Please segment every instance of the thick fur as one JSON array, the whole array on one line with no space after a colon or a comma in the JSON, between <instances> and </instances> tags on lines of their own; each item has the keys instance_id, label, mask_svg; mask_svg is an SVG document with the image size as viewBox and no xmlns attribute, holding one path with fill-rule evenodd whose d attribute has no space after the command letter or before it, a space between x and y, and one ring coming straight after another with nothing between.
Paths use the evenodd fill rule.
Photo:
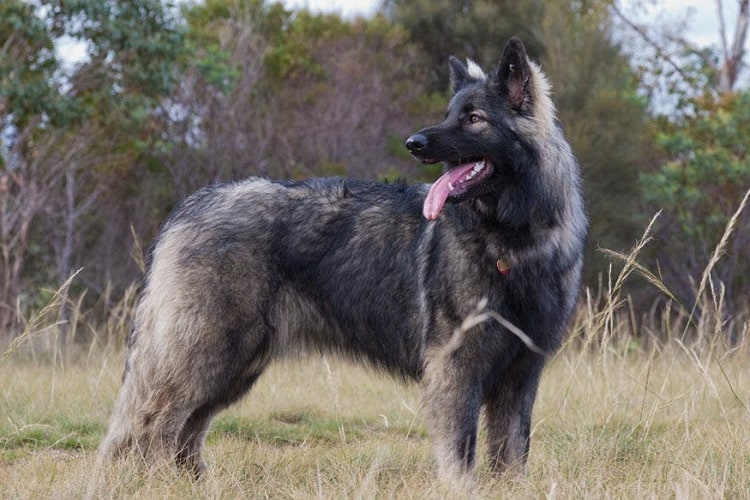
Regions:
<instances>
[{"instance_id":1,"label":"thick fur","mask_svg":"<svg viewBox=\"0 0 750 500\"><path fill-rule=\"evenodd\" d=\"M166 221L154 245L131 337L122 390L101 453L106 458L137 451L148 463L164 458L198 474L205 467L200 454L212 417L246 393L273 359L314 350L344 354L406 378L422 381L424 414L434 444L440 472L446 478L466 479L473 469L480 411L484 408L491 468L523 470L528 451L531 414L545 358L560 346L578 291L586 229L577 164L557 124L544 75L527 58L522 44L514 38L507 46L497 71L488 77L476 64L451 60L453 95L444 123L420 131L406 142L416 157L426 161L445 161L449 167L469 158L487 158L495 168L490 177L446 203L436 220L426 220L421 211L430 185L383 184L335 178L274 182L258 178L203 189L185 200ZM494 319L472 322L480 307L498 314L528 336L527 343ZM500 262L511 269L505 275L497 270Z\"/></svg>"}]
</instances>

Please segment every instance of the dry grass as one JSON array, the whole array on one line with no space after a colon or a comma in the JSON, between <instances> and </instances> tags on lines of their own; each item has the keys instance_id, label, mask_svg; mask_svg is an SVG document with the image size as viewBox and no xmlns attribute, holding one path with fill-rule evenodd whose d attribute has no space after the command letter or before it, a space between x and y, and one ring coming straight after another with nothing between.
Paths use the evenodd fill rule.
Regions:
<instances>
[{"instance_id":1,"label":"dry grass","mask_svg":"<svg viewBox=\"0 0 750 500\"><path fill-rule=\"evenodd\" d=\"M699 305L672 306L637 322L621 289L633 273L641 273L669 297L669 290L637 262L637 255L649 239L649 230L629 254L612 254L623 263L619 272L610 276L601 294L587 294L574 323L571 339L553 359L544 375L534 416L533 437L528 477L492 479L480 460L475 488L458 492L438 481L419 407L418 390L343 361L316 357L273 365L245 400L216 418L205 453L211 470L198 483L175 475L172 469L147 470L134 461L98 467L95 453L119 388L124 353L111 338L122 338L129 308L118 308L111 323L88 351L74 350L77 358L58 356L52 320L31 329L0 358L0 498L120 498L457 498L750 498L750 345L748 315L733 319L739 342L728 343L721 284L712 282L710 268L721 256L733 228L731 222L700 284Z\"/></svg>"},{"instance_id":2,"label":"dry grass","mask_svg":"<svg viewBox=\"0 0 750 500\"><path fill-rule=\"evenodd\" d=\"M2 389L0 433L0 498L78 498L90 492L95 497L179 498L183 497L364 498L439 498L453 494L437 482L424 425L418 413L418 388L403 385L345 362L313 358L274 366L242 403L218 416L209 438L206 455L211 467L206 479L196 483L174 476L173 471L147 472L132 462L96 471L95 447L102 435L118 388L122 356L91 362L80 361L58 369L50 362L13 359L0 366ZM532 451L527 479L492 480L481 462L475 495L488 498L516 497L749 498L750 470L750 367L746 350L720 356L610 348L588 353L570 345L553 360L545 374L535 414Z\"/></svg>"}]
</instances>

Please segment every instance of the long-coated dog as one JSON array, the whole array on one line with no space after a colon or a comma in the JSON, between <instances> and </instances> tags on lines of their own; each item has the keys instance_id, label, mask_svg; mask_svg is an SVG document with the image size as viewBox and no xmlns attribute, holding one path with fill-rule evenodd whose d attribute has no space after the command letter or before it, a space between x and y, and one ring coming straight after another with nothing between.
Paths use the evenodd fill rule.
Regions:
<instances>
[{"instance_id":1,"label":"long-coated dog","mask_svg":"<svg viewBox=\"0 0 750 500\"><path fill-rule=\"evenodd\" d=\"M333 178L275 182L258 178L205 188L186 199L165 222L154 245L132 331L123 384L107 437L101 447L102 456L113 457L135 451L148 462L166 458L198 474L205 466L200 454L212 417L247 392L273 359L314 350L344 355L422 383L425 420L433 441L440 473L444 478L466 479L474 469L479 414L484 409L491 470L525 470L533 405L545 361L561 344L578 293L587 226L578 165L556 121L547 80L518 39L509 40L496 70L488 75L474 63L450 58L452 97L444 121L408 137L406 146L421 162L445 162L445 173L431 185L386 184Z\"/></svg>"}]
</instances>

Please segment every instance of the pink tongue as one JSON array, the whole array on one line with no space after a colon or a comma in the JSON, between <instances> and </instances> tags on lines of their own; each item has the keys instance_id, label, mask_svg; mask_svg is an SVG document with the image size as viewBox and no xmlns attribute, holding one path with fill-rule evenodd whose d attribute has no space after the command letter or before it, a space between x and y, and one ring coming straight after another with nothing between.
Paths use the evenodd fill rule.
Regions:
<instances>
[{"instance_id":1,"label":"pink tongue","mask_svg":"<svg viewBox=\"0 0 750 500\"><path fill-rule=\"evenodd\" d=\"M459 165L449 170L433 183L424 202L423 209L423 216L429 220L435 220L438 216L451 192L449 185L457 186L460 180L466 177L472 170L477 162Z\"/></svg>"}]
</instances>

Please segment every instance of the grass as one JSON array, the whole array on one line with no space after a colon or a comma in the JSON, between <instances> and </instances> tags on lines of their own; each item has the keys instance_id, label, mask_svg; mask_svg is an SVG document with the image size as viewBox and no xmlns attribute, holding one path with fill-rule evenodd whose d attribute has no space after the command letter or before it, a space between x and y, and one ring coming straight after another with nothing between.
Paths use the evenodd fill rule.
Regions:
<instances>
[{"instance_id":1,"label":"grass","mask_svg":"<svg viewBox=\"0 0 750 500\"><path fill-rule=\"evenodd\" d=\"M95 497L198 498L272 497L277 498L440 498L454 494L437 481L428 438L419 412L418 387L405 385L343 361L315 357L275 365L241 403L218 416L205 448L210 470L205 480L195 483L166 471L145 471L133 462L97 470L95 448L103 434L118 387L123 356L96 356L60 367L49 360L31 360L19 355L0 365L1 392L0 409L0 498L77 498L90 494ZM480 462L475 495L481 498L549 497L554 498L608 497L623 498L750 498L750 368L747 350L698 354L678 347L643 352L632 345L585 351L572 342L549 363L536 407L528 478L493 480L487 473L485 461Z\"/></svg>"}]
</instances>

